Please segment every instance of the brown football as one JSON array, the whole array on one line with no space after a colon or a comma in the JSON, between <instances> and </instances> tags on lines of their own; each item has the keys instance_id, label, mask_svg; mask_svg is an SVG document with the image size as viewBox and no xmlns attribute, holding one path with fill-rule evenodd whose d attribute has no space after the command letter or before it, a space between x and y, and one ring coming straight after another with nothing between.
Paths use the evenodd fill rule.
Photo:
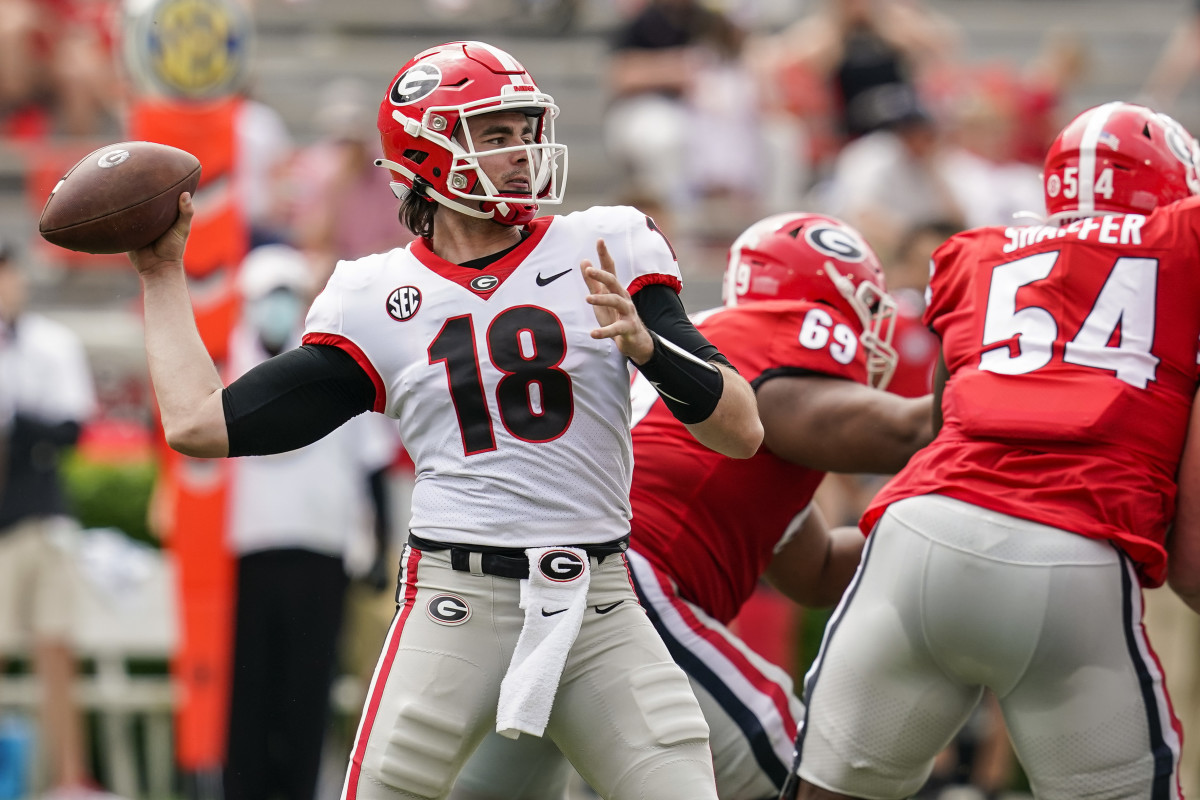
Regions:
<instances>
[{"instance_id":1,"label":"brown football","mask_svg":"<svg viewBox=\"0 0 1200 800\"><path fill-rule=\"evenodd\" d=\"M148 245L168 230L178 217L178 196L185 191L194 193L199 183L202 165L194 155L178 148L146 141L128 141L105 146L84 157L60 180L48 198L39 220L39 232L47 242L75 251L96 254L123 253Z\"/></svg>"}]
</instances>

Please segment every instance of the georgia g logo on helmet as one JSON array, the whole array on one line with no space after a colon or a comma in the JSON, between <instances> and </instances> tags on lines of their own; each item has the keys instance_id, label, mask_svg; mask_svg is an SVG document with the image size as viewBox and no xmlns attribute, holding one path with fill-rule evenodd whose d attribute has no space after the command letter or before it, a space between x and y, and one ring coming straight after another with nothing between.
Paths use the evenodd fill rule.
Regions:
<instances>
[{"instance_id":1,"label":"georgia g logo on helmet","mask_svg":"<svg viewBox=\"0 0 1200 800\"><path fill-rule=\"evenodd\" d=\"M442 78L442 72L436 64L418 64L403 72L396 80L389 91L389 98L392 104L399 106L412 104L428 96L440 85Z\"/></svg>"},{"instance_id":2,"label":"georgia g logo on helmet","mask_svg":"<svg viewBox=\"0 0 1200 800\"><path fill-rule=\"evenodd\" d=\"M1155 114L1163 123L1165 134L1165 141L1169 151L1182 163L1186 166L1197 167L1195 154L1192 145L1193 139L1183 126L1173 118L1163 113Z\"/></svg>"},{"instance_id":3,"label":"georgia g logo on helmet","mask_svg":"<svg viewBox=\"0 0 1200 800\"><path fill-rule=\"evenodd\" d=\"M818 251L830 257L847 262L860 262L865 259L866 253L862 243L852 234L848 231L830 226L815 225L806 229L804 235L809 244Z\"/></svg>"}]
</instances>

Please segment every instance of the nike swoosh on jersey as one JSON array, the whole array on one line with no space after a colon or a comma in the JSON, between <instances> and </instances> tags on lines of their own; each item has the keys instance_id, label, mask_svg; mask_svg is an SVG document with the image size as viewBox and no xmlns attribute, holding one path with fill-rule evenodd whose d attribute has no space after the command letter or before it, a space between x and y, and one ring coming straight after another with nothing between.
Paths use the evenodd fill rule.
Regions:
<instances>
[{"instance_id":1,"label":"nike swoosh on jersey","mask_svg":"<svg viewBox=\"0 0 1200 800\"><path fill-rule=\"evenodd\" d=\"M539 272L535 279L538 286L545 286L557 279L571 272L571 269L567 269L562 272L543 278Z\"/></svg>"},{"instance_id":2,"label":"nike swoosh on jersey","mask_svg":"<svg viewBox=\"0 0 1200 800\"><path fill-rule=\"evenodd\" d=\"M542 609L541 612L544 617L548 617L563 613L568 609L565 608L554 611L547 611L546 609Z\"/></svg>"},{"instance_id":3,"label":"nike swoosh on jersey","mask_svg":"<svg viewBox=\"0 0 1200 800\"><path fill-rule=\"evenodd\" d=\"M619 600L607 606L596 606L595 609L598 614L606 614L610 612L625 601Z\"/></svg>"}]
</instances>

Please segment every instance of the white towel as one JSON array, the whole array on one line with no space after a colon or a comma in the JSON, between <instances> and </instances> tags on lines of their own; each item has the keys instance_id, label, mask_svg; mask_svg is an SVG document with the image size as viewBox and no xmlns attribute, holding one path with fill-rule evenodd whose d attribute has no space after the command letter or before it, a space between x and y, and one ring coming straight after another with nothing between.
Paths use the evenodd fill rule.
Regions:
<instances>
[{"instance_id":1,"label":"white towel","mask_svg":"<svg viewBox=\"0 0 1200 800\"><path fill-rule=\"evenodd\" d=\"M520 607L525 610L525 620L510 664L501 684L497 712L497 732L515 740L522 732L540 737L545 730L566 659L577 636L586 610L590 573L588 556L582 549L565 547L544 547L526 549L530 564L530 577L520 583Z\"/></svg>"}]
</instances>

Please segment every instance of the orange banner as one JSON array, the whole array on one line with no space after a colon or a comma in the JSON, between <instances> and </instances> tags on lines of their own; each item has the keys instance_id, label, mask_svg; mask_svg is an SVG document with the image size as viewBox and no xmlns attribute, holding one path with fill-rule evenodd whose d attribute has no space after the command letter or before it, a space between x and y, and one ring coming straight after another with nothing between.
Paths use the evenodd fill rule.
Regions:
<instances>
[{"instance_id":1,"label":"orange banner","mask_svg":"<svg viewBox=\"0 0 1200 800\"><path fill-rule=\"evenodd\" d=\"M217 769L224 761L231 673L236 565L225 539L228 464L222 461L190 459L164 447L162 476L171 514L167 541L177 564L182 636L171 669L182 690L176 717L176 752L180 769L196 772ZM243 100L237 97L205 103L156 99L139 101L130 116L130 138L158 142L186 150L199 157L204 171L195 199L196 213L185 261L194 311L202 339L219 367L226 356L228 338L240 308L235 282L237 268L249 247L249 236L236 192L237 121Z\"/></svg>"}]
</instances>

